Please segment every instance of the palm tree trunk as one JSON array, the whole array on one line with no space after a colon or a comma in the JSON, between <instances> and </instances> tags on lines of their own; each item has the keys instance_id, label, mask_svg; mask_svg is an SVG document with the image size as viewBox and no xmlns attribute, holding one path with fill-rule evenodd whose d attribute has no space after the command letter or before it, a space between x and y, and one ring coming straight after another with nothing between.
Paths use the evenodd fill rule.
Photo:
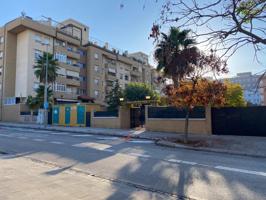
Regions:
<instances>
[{"instance_id":1,"label":"palm tree trunk","mask_svg":"<svg viewBox=\"0 0 266 200\"><path fill-rule=\"evenodd\" d=\"M185 127L184 134L184 143L187 144L188 142L188 133L189 119L190 110L188 106L186 109Z\"/></svg>"}]
</instances>

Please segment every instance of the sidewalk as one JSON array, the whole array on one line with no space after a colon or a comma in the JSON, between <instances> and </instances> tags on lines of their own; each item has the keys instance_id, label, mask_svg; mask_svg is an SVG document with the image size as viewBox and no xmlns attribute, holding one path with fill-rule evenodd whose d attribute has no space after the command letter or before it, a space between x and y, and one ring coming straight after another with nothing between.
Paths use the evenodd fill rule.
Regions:
<instances>
[{"instance_id":1,"label":"sidewalk","mask_svg":"<svg viewBox=\"0 0 266 200\"><path fill-rule=\"evenodd\" d=\"M144 129L136 131L136 130L109 129L103 128L79 127L71 127L49 126L46 128L40 125L32 124L20 124L12 123L0 122L0 126L5 127L28 128L42 130L61 131L74 133L78 133L91 134L113 136L134 138L143 139L155 140L158 145L178 148L182 148L196 150L215 152L249 156L264 157L266 158L266 137L260 137L238 136L227 136L209 135L189 134L189 141L199 141L203 142L207 146L203 147L193 147L175 143L176 140L182 140L183 135L175 133L155 132L149 132Z\"/></svg>"},{"instance_id":2,"label":"sidewalk","mask_svg":"<svg viewBox=\"0 0 266 200\"><path fill-rule=\"evenodd\" d=\"M112 200L136 199L143 200L154 199L158 200L169 199L175 199L167 195L163 195L135 188L127 185L88 175L84 173L73 170L71 166L66 168L62 168L35 161L28 158L18 157L16 158L0 155L0 164L1 168L0 173L0 200L27 200L31 199L46 200L55 200L59 199L70 200L88 200L92 199L97 200L101 200L105 199Z\"/></svg>"}]
</instances>

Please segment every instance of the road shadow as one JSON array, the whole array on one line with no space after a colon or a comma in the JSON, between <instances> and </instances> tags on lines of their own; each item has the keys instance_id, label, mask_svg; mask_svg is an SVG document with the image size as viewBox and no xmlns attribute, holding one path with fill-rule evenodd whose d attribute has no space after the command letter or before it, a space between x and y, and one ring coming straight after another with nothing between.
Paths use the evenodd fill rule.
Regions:
<instances>
[{"instance_id":1,"label":"road shadow","mask_svg":"<svg viewBox=\"0 0 266 200\"><path fill-rule=\"evenodd\" d=\"M169 198L176 198L183 199L188 196L193 198L195 196L200 199L230 199L234 200L257 199L263 199L266 195L265 185L261 184L256 176L243 176L239 177L237 173L216 170L212 168L201 167L192 165L175 163L166 161L170 159L186 159L191 161L191 157L186 158L186 154L183 155L177 154L177 150L168 150L168 148L163 148L157 147L151 144L146 145L134 144L129 145L123 140L116 140L107 142L103 140L97 140L97 142L89 138L77 139L73 139L67 142L68 148L64 148L59 145L46 144L42 143L37 145L31 141L24 140L20 143L16 143L11 140L6 140L4 150L9 148L19 152L21 157L26 156L37 158L41 156L47 160L52 159L57 162L62 167L45 172L44 174L48 176L54 176L63 172L74 166L90 172L96 176L102 177L109 179L119 180L120 184L112 184L113 188L112 194L107 198L108 200L131 199L163 199L162 194L171 195ZM134 148L144 155L148 154L152 156L148 158L126 154L130 148ZM201 156L203 160L208 160L207 153L195 152L191 153L197 157ZM141 193L140 190L152 191L154 193ZM121 189L127 187L125 194ZM160 155L160 159L156 159L156 155ZM219 153L215 155L223 157ZM98 146L93 143L98 143Z\"/></svg>"},{"instance_id":2,"label":"road shadow","mask_svg":"<svg viewBox=\"0 0 266 200\"><path fill-rule=\"evenodd\" d=\"M75 166L74 164L72 165L56 169L51 170L44 173L44 175L53 176L61 173L65 171L70 169Z\"/></svg>"}]
</instances>

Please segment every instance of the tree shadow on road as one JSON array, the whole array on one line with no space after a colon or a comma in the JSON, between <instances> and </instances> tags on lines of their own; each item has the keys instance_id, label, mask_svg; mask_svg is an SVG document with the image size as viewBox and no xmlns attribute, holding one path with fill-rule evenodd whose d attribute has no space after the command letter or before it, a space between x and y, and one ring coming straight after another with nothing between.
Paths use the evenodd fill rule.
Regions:
<instances>
[{"instance_id":1,"label":"tree shadow on road","mask_svg":"<svg viewBox=\"0 0 266 200\"><path fill-rule=\"evenodd\" d=\"M21 157L25 156L28 157L48 159L57 163L62 168L57 168L46 172L46 176L54 176L63 172L74 166L90 172L96 176L117 180L128 188L126 195L121 189L121 184L113 184L113 193L106 199L110 200L129 199L164 199L161 194L174 195L173 198L196 197L202 199L227 199L238 200L253 199L260 196L262 200L266 195L266 190L262 190L265 185L260 185L256 176L243 176L239 178L235 173L216 170L212 168L206 168L192 165L173 163L166 160L172 159L186 159L185 155L177 154L177 150L171 150L150 145L144 145L134 144L128 145L122 140L108 142L100 140L96 142L88 138L80 140L72 139L68 144L69 148L61 148L60 145L37 145L26 141L22 144L24 149L19 152ZM127 154L129 148L134 148L143 154L148 154L152 156L148 158ZM203 157L202 159L208 160L207 153L187 151L194 155ZM140 193L140 190L152 191L154 193ZM17 144L9 143L10 147L16 149ZM157 154L162 154L160 159L155 158ZM223 157L219 153L215 155ZM187 160L193 161L191 157Z\"/></svg>"}]
</instances>

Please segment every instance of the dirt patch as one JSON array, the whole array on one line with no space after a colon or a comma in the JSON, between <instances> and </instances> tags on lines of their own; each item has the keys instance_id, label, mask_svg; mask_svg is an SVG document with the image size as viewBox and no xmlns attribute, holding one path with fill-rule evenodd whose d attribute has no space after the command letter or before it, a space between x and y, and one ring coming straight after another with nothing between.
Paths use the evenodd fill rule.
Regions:
<instances>
[{"instance_id":1,"label":"dirt patch","mask_svg":"<svg viewBox=\"0 0 266 200\"><path fill-rule=\"evenodd\" d=\"M210 140L206 139L205 140L203 139L198 139L192 138L194 139L188 139L188 143L184 143L183 139L177 139L170 141L178 144L186 145L184 146L197 147L210 147L223 146L225 143L225 141L218 139L208 139Z\"/></svg>"},{"instance_id":2,"label":"dirt patch","mask_svg":"<svg viewBox=\"0 0 266 200\"><path fill-rule=\"evenodd\" d=\"M209 142L201 140L195 140L191 141L190 139L187 143L184 143L184 141L180 139L176 139L178 140L172 141L175 143L184 145L194 147L210 147L210 146Z\"/></svg>"}]
</instances>

